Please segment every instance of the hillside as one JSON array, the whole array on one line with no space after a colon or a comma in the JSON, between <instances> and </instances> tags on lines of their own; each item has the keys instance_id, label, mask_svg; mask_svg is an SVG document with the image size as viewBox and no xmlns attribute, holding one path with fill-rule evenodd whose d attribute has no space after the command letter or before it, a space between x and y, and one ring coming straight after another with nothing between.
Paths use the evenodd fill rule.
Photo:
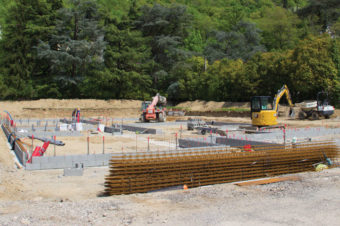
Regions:
<instances>
[{"instance_id":1,"label":"hillside","mask_svg":"<svg viewBox=\"0 0 340 226\"><path fill-rule=\"evenodd\" d=\"M149 99L158 92L176 102L200 100L209 101L248 101L251 95L272 95L284 84L288 85L294 100L314 99L318 91L325 90L329 92L334 104L340 100L340 19L340 2L336 0L296 0L292 1L270 0L192 1L176 0L172 1L126 0L72 1L68 0L52 1L39 0L34 2L1 0L0 15L1 36L0 41L0 98L6 100L51 98L140 99Z\"/></svg>"}]
</instances>

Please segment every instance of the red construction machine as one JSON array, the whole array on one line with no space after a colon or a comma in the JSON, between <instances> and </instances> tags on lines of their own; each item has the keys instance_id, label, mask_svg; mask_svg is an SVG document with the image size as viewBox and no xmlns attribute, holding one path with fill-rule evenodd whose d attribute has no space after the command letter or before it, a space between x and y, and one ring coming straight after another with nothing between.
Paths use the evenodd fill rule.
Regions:
<instances>
[{"instance_id":1,"label":"red construction machine","mask_svg":"<svg viewBox=\"0 0 340 226\"><path fill-rule=\"evenodd\" d=\"M32 157L38 157L43 156L47 149L49 145L49 144L53 144L59 146L63 146L66 144L61 141L60 141L53 139L43 138L31 136L27 136L31 139L36 139L44 142L42 146L36 146L36 147L33 152L29 159L28 159L27 163L32 163Z\"/></svg>"},{"instance_id":2,"label":"red construction machine","mask_svg":"<svg viewBox=\"0 0 340 226\"><path fill-rule=\"evenodd\" d=\"M142 102L142 108L141 106L142 113L140 117L140 121L143 122L148 122L151 120L157 121L158 122L162 122L166 121L166 111L165 113L166 108L165 107L166 103L166 99L164 96L160 96L158 92L155 97L154 96L152 102L150 101L146 101Z\"/></svg>"}]
</instances>

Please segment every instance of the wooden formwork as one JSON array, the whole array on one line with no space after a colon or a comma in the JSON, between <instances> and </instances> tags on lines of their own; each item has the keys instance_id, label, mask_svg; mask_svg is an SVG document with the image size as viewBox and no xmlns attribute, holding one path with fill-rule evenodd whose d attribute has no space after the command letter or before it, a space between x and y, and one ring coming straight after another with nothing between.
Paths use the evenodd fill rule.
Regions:
<instances>
[{"instance_id":1,"label":"wooden formwork","mask_svg":"<svg viewBox=\"0 0 340 226\"><path fill-rule=\"evenodd\" d=\"M339 149L334 142L329 141L321 142L305 143L283 148L263 146L252 152L232 152L227 148L219 150L190 151L182 152L136 153L128 155L115 156L110 162L110 174L106 176L105 187L105 192L109 195L127 194L151 191L168 187L182 185L186 185L190 188L205 185L224 183L279 175L313 170L316 163L323 162L328 158L334 161L339 156Z\"/></svg>"}]
</instances>

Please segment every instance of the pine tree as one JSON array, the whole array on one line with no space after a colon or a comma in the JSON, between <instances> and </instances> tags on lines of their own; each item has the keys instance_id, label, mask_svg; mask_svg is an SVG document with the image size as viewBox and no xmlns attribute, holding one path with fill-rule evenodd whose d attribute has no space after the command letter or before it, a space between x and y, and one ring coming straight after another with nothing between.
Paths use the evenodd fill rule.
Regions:
<instances>
[{"instance_id":1,"label":"pine tree","mask_svg":"<svg viewBox=\"0 0 340 226\"><path fill-rule=\"evenodd\" d=\"M154 80L154 87L158 90L160 89L165 92L171 83L170 79L171 75L169 73L176 63L184 61L193 54L189 51L185 50L185 40L188 36L188 31L191 25L191 15L187 12L187 8L182 5L172 5L169 7L165 7L158 4L154 4L153 7L144 6L141 10L142 14L136 21L137 28L143 32L144 37L150 38L150 42L152 57L157 64L158 69L156 67L153 74Z\"/></svg>"},{"instance_id":2,"label":"pine tree","mask_svg":"<svg viewBox=\"0 0 340 226\"><path fill-rule=\"evenodd\" d=\"M37 62L36 51L33 47L37 45L40 40L46 40L51 33L53 22L51 19L51 10L46 2L37 0L14 0L9 8L5 17L5 22L2 28L2 38L0 44L1 51L3 55L1 59L1 68L2 80L7 89L2 89L1 94L2 98L10 99L25 98L34 98L37 94L34 88L34 83L35 75L38 74L42 66Z\"/></svg>"},{"instance_id":3,"label":"pine tree","mask_svg":"<svg viewBox=\"0 0 340 226\"><path fill-rule=\"evenodd\" d=\"M110 12L106 12L104 20L105 34L105 40L107 43L107 47L105 51L105 71L95 74L95 77L87 78L85 82L86 89L83 92L91 95L97 98L125 98L144 99L150 97L150 89L152 81L150 75L152 68L153 62L151 59L151 51L148 45L149 39L143 37L141 32L135 29L133 24L135 16L135 5L132 4L128 14L118 19L111 16ZM94 87L101 87L99 89Z\"/></svg>"},{"instance_id":4,"label":"pine tree","mask_svg":"<svg viewBox=\"0 0 340 226\"><path fill-rule=\"evenodd\" d=\"M104 34L99 24L100 20L100 15L98 11L98 7L94 1L71 0L71 8L63 8L58 10L55 33L48 42L41 42L38 47L38 56L42 59L46 60L49 64L50 73L54 76L65 97L78 97L80 82L84 80L92 68L103 63L104 60L103 55L105 47Z\"/></svg>"},{"instance_id":5,"label":"pine tree","mask_svg":"<svg viewBox=\"0 0 340 226\"><path fill-rule=\"evenodd\" d=\"M213 35L209 43L205 49L204 53L211 63L217 60L220 60L224 58L233 59L238 59L247 60L251 58L255 53L265 51L265 47L261 44L261 40L260 31L253 23L241 21L229 32L217 31L212 33Z\"/></svg>"}]
</instances>

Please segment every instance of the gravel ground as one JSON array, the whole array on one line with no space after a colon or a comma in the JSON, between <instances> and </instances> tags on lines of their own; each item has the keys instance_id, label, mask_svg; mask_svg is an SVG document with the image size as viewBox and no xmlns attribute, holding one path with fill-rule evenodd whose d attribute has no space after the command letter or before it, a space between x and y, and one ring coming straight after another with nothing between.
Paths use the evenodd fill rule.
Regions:
<instances>
[{"instance_id":1,"label":"gravel ground","mask_svg":"<svg viewBox=\"0 0 340 226\"><path fill-rule=\"evenodd\" d=\"M154 192L145 194L138 194L107 197L100 197L82 200L70 200L66 198L61 198L51 201L38 197L32 200L20 201L0 201L0 225L139 225L339 225L340 219L340 167L320 172L312 172L297 174L301 177L300 181L288 181L271 184L241 187L231 184L224 184L208 186L186 190L178 190Z\"/></svg>"}]
</instances>

